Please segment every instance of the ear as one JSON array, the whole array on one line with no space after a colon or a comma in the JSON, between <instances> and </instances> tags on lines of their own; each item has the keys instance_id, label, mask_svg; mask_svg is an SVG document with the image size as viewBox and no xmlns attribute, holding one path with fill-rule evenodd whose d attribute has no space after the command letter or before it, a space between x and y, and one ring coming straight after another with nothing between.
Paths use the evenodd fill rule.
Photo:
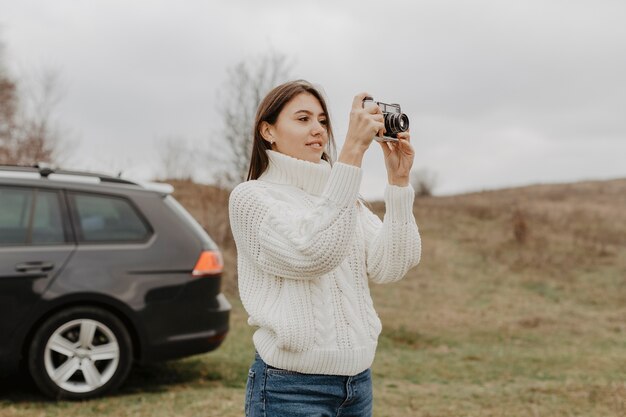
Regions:
<instances>
[{"instance_id":1,"label":"ear","mask_svg":"<svg viewBox=\"0 0 626 417\"><path fill-rule=\"evenodd\" d=\"M274 141L273 134L272 136L273 130L273 126L264 120L259 127L259 131L262 137L268 142L272 144Z\"/></svg>"}]
</instances>

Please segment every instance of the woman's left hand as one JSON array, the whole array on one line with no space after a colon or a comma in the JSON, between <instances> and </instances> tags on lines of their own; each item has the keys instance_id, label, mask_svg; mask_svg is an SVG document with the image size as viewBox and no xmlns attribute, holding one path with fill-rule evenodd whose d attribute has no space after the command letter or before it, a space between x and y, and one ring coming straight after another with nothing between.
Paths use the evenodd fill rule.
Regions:
<instances>
[{"instance_id":1,"label":"woman's left hand","mask_svg":"<svg viewBox=\"0 0 626 417\"><path fill-rule=\"evenodd\" d=\"M409 182L410 171L413 163L415 153L410 141L410 132L406 131L397 134L398 142L379 142L384 153L385 163L387 171L389 184L400 186L407 186Z\"/></svg>"}]
</instances>

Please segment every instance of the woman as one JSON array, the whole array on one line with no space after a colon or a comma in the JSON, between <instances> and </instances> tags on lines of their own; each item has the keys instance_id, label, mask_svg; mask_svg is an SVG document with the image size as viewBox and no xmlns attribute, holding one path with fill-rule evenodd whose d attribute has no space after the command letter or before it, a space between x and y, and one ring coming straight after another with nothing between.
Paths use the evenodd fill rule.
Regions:
<instances>
[{"instance_id":1,"label":"woman","mask_svg":"<svg viewBox=\"0 0 626 417\"><path fill-rule=\"evenodd\" d=\"M361 181L361 162L374 137L384 133L384 118L378 106L363 108L364 93L354 97L347 136L337 162L332 163L330 155L335 146L325 99L310 83L300 80L279 85L265 97L258 109L254 129L254 140L248 180L233 189L229 204L231 225L238 252L239 291L251 325L258 327L253 337L257 355L248 375L245 410L247 416L372 416L371 367L381 326L369 293L368 282L385 283L397 281L420 261L421 243L412 210L414 191L408 182L414 155L408 132L398 134L399 143L382 143L389 183L385 191L386 213L383 222L359 201L358 194Z\"/></svg>"}]
</instances>

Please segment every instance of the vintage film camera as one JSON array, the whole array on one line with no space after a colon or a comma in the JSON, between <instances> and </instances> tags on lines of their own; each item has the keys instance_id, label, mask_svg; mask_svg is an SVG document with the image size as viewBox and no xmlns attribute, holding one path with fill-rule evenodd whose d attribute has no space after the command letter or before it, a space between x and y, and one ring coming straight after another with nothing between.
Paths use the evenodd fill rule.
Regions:
<instances>
[{"instance_id":1,"label":"vintage film camera","mask_svg":"<svg viewBox=\"0 0 626 417\"><path fill-rule=\"evenodd\" d=\"M378 141L398 141L397 136L398 133L406 131L409 129L409 119L407 115L402 112L399 104L390 104L374 101L372 97L367 96L363 100L363 107L374 104L380 108L384 117L384 124L386 131L385 136L374 138Z\"/></svg>"}]
</instances>

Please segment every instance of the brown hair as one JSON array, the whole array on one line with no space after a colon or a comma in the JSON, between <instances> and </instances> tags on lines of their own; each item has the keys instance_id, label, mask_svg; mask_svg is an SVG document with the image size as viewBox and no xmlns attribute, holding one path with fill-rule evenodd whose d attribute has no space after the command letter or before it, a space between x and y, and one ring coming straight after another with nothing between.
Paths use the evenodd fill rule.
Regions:
<instances>
[{"instance_id":1,"label":"brown hair","mask_svg":"<svg viewBox=\"0 0 626 417\"><path fill-rule=\"evenodd\" d=\"M335 152L335 143L329 114L326 103L321 92L310 83L304 80L295 80L280 85L271 90L261 102L257 110L253 133L253 141L251 157L247 180L255 180L259 178L267 168L269 164L269 159L265 150L271 149L271 144L264 139L260 133L260 129L262 122L266 122L270 124L275 124L281 111L288 102L301 93L308 93L316 97L327 116L327 130L329 139L327 147L322 156L323 159L331 163Z\"/></svg>"}]
</instances>

